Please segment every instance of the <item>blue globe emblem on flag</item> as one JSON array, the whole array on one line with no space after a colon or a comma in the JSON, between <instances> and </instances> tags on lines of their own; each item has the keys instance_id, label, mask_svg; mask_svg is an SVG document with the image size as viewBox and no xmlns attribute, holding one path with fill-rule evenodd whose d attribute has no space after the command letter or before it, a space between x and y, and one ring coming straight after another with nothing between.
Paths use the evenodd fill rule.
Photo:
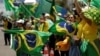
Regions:
<instances>
[{"instance_id":1,"label":"blue globe emblem on flag","mask_svg":"<svg viewBox=\"0 0 100 56\"><path fill-rule=\"evenodd\" d=\"M65 22L61 22L60 21L59 26L63 28L65 27L68 31L70 33L71 33L75 30L72 25L71 23L69 26L69 24Z\"/></svg>"},{"instance_id":2,"label":"blue globe emblem on flag","mask_svg":"<svg viewBox=\"0 0 100 56\"><path fill-rule=\"evenodd\" d=\"M16 51L20 49L19 48L21 47L21 40L19 36L17 34L14 39L14 48Z\"/></svg>"},{"instance_id":3,"label":"blue globe emblem on flag","mask_svg":"<svg viewBox=\"0 0 100 56\"><path fill-rule=\"evenodd\" d=\"M14 3L12 3L16 6L19 6L22 2L23 4L25 0L14 0Z\"/></svg>"},{"instance_id":4,"label":"blue globe emblem on flag","mask_svg":"<svg viewBox=\"0 0 100 56\"><path fill-rule=\"evenodd\" d=\"M36 45L36 35L34 34L28 33L26 34L25 35L27 44L29 45L27 46L34 48Z\"/></svg>"}]
</instances>

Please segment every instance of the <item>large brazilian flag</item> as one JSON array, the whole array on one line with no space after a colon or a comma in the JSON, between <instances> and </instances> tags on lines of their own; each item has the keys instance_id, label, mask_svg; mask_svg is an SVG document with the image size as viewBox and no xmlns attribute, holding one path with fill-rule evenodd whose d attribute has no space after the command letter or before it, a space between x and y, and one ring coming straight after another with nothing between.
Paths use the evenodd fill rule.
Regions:
<instances>
[{"instance_id":1,"label":"large brazilian flag","mask_svg":"<svg viewBox=\"0 0 100 56\"><path fill-rule=\"evenodd\" d=\"M26 31L19 30L21 31L17 30L5 30L5 32L12 33L13 33L12 42L12 48L16 51L16 55L19 56L21 56L23 52L24 53L30 55L37 56L41 56L43 55L39 52L41 51L43 46L48 40L48 38L51 34L52 33L45 32L41 32L33 30L24 30Z\"/></svg>"},{"instance_id":2,"label":"large brazilian flag","mask_svg":"<svg viewBox=\"0 0 100 56\"><path fill-rule=\"evenodd\" d=\"M52 32L56 34L61 34L62 35L66 34L71 36L74 35L74 34L76 30L73 25L69 25L65 22L61 22L59 23L58 23L52 27L51 26L50 32Z\"/></svg>"},{"instance_id":3,"label":"large brazilian flag","mask_svg":"<svg viewBox=\"0 0 100 56\"><path fill-rule=\"evenodd\" d=\"M56 19L59 19L55 21L57 22L48 30L51 32L58 35L65 35L66 34L71 36L75 34L77 29L76 30L77 26L78 23L77 22L72 24L68 24L67 21L64 20L64 19L57 16L56 15Z\"/></svg>"}]
</instances>

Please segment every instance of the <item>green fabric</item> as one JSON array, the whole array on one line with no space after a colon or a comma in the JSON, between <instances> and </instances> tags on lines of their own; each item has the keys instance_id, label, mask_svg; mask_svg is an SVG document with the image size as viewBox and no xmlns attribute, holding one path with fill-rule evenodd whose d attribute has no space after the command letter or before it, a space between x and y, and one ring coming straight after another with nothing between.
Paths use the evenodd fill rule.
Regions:
<instances>
[{"instance_id":1,"label":"green fabric","mask_svg":"<svg viewBox=\"0 0 100 56\"><path fill-rule=\"evenodd\" d=\"M36 16L34 17L40 17L42 13L50 13L50 9L51 5L50 3L44 0L39 0L39 4L37 8L36 7L36 11L34 15Z\"/></svg>"},{"instance_id":2,"label":"green fabric","mask_svg":"<svg viewBox=\"0 0 100 56\"><path fill-rule=\"evenodd\" d=\"M63 8L58 5L55 5L55 1L54 1L51 3L45 0L39 0L39 4L36 9L35 11L36 11L34 15L34 16L38 18L39 17L40 17L42 13L51 13L49 14L53 15L54 11L52 7L53 6L55 6L56 10L58 11L56 12L61 12L61 8Z\"/></svg>"},{"instance_id":3,"label":"green fabric","mask_svg":"<svg viewBox=\"0 0 100 56\"><path fill-rule=\"evenodd\" d=\"M90 5L96 7L96 8L100 8L100 0L91 0ZM79 0L82 1L86 4L88 4L88 0Z\"/></svg>"},{"instance_id":4,"label":"green fabric","mask_svg":"<svg viewBox=\"0 0 100 56\"><path fill-rule=\"evenodd\" d=\"M16 7L12 4L14 3L13 0L4 0L4 4L7 11L12 11L14 14L15 18L19 17L18 16L18 7Z\"/></svg>"},{"instance_id":5,"label":"green fabric","mask_svg":"<svg viewBox=\"0 0 100 56\"><path fill-rule=\"evenodd\" d=\"M7 11L10 11L15 8L8 2L11 0L4 0L4 4ZM13 2L12 1L12 3L13 3Z\"/></svg>"},{"instance_id":6,"label":"green fabric","mask_svg":"<svg viewBox=\"0 0 100 56\"><path fill-rule=\"evenodd\" d=\"M83 53L87 50L87 46L89 42L88 40L83 40L83 41L80 48L81 52L83 52Z\"/></svg>"},{"instance_id":7,"label":"green fabric","mask_svg":"<svg viewBox=\"0 0 100 56\"><path fill-rule=\"evenodd\" d=\"M13 1L12 4L8 2L9 0L4 0L5 7L7 11L13 11L14 12L14 16L17 18L18 18L18 15L19 13L23 13L27 19L30 16L34 15L35 17L37 17L37 18L40 17L42 13L53 13L53 10L51 10L51 8L53 9L52 7L54 3L51 3L45 0L39 0L39 4L38 5L33 5L31 4L31 5L22 4L18 7L13 5ZM61 8L60 6L57 5L55 6L57 11L60 12ZM13 6L12 5L13 5ZM51 5L52 5L52 6Z\"/></svg>"},{"instance_id":8,"label":"green fabric","mask_svg":"<svg viewBox=\"0 0 100 56\"><path fill-rule=\"evenodd\" d=\"M13 0L4 0L4 4L7 11L13 11L14 13L15 18L20 18L18 17L19 15L17 14L22 13L24 14L27 19L28 17L34 15L32 14L36 12L34 11L37 6L38 5L32 5L34 4L29 5L28 3L28 5L24 4L20 4L19 6L14 6L14 3L13 5L14 2L10 2L12 3L8 2Z\"/></svg>"},{"instance_id":9,"label":"green fabric","mask_svg":"<svg viewBox=\"0 0 100 56\"><path fill-rule=\"evenodd\" d=\"M16 55L18 56L22 56L19 54L23 53L30 54L32 56L32 55L35 56L41 56L43 55L39 52L42 50L43 45L47 42L48 38L51 34L52 33L46 32L41 32L33 30L28 30L24 31L20 30L7 30L3 32L12 33L13 34L12 41L12 45L13 43L12 47L15 51L14 41L15 39L14 35L20 36L19 37L21 42L19 46L21 45L21 47L18 47L20 48L16 51ZM38 44L38 46L34 46L36 47L30 50L28 48L26 45L26 41L25 43L26 40L22 39L25 38L24 33L28 34L26 33L38 34L36 35L40 37L37 37L41 39L43 44ZM24 37L23 38L23 36L24 36Z\"/></svg>"},{"instance_id":10,"label":"green fabric","mask_svg":"<svg viewBox=\"0 0 100 56\"><path fill-rule=\"evenodd\" d=\"M55 24L48 30L51 32L57 35L65 35L67 33L58 32L56 28L56 24Z\"/></svg>"},{"instance_id":11,"label":"green fabric","mask_svg":"<svg viewBox=\"0 0 100 56\"><path fill-rule=\"evenodd\" d=\"M23 30L15 29L17 30L2 30L7 33L15 34L20 33L25 31Z\"/></svg>"},{"instance_id":12,"label":"green fabric","mask_svg":"<svg viewBox=\"0 0 100 56\"><path fill-rule=\"evenodd\" d=\"M98 25L100 25L100 9L93 7L91 7L91 8L85 11L84 14L85 16L94 22Z\"/></svg>"},{"instance_id":13,"label":"green fabric","mask_svg":"<svg viewBox=\"0 0 100 56\"><path fill-rule=\"evenodd\" d=\"M28 4L20 4L19 9L18 9L20 13L22 13L26 16L23 16L27 18L34 15L36 7L38 6L36 5L32 5L34 4L28 5L30 4L26 5Z\"/></svg>"},{"instance_id":14,"label":"green fabric","mask_svg":"<svg viewBox=\"0 0 100 56\"><path fill-rule=\"evenodd\" d=\"M28 49L23 40L20 42L22 42L21 45L22 45L19 51L32 55L37 56L41 56L43 55L39 52L41 51L44 44L46 43L48 38L51 34L51 33L44 32L34 31L33 32L33 33L37 33L38 35L38 37L39 35L42 40L43 45L42 44L38 44L40 45L38 46L32 50L28 50ZM32 32L31 29L30 32Z\"/></svg>"},{"instance_id":15,"label":"green fabric","mask_svg":"<svg viewBox=\"0 0 100 56\"><path fill-rule=\"evenodd\" d=\"M82 56L99 56L95 49L92 45L93 44L88 43L86 51L83 53L82 51Z\"/></svg>"},{"instance_id":16,"label":"green fabric","mask_svg":"<svg viewBox=\"0 0 100 56\"><path fill-rule=\"evenodd\" d=\"M98 38L94 40L94 42L96 45L100 53L100 40Z\"/></svg>"},{"instance_id":17,"label":"green fabric","mask_svg":"<svg viewBox=\"0 0 100 56\"><path fill-rule=\"evenodd\" d=\"M64 35L66 33L59 32L57 31L56 26L59 22L64 22L66 21L62 18L58 16L56 16L56 20L55 24L48 30L51 32L58 35Z\"/></svg>"}]
</instances>

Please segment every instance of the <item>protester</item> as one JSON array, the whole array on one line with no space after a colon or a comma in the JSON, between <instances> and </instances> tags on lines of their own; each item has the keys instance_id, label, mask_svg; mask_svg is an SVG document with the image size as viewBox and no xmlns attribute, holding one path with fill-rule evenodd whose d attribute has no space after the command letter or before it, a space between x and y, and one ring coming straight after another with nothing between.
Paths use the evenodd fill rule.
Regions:
<instances>
[{"instance_id":1,"label":"protester","mask_svg":"<svg viewBox=\"0 0 100 56\"><path fill-rule=\"evenodd\" d=\"M38 25L39 19L35 19L35 17L33 16L30 17L31 19L32 28L35 30L38 30Z\"/></svg>"},{"instance_id":2,"label":"protester","mask_svg":"<svg viewBox=\"0 0 100 56\"><path fill-rule=\"evenodd\" d=\"M12 23L9 21L7 20L9 19L4 17L3 21L4 25L4 30L10 30L12 27ZM8 33L4 32L4 37L5 45L10 45L10 33Z\"/></svg>"},{"instance_id":3,"label":"protester","mask_svg":"<svg viewBox=\"0 0 100 56\"><path fill-rule=\"evenodd\" d=\"M24 20L22 19L20 19L16 21L17 25L17 28L23 30L24 30L24 26L23 23L24 25Z\"/></svg>"},{"instance_id":4,"label":"protester","mask_svg":"<svg viewBox=\"0 0 100 56\"><path fill-rule=\"evenodd\" d=\"M19 51L20 52L16 51L16 52L18 56L33 56L33 54L29 52L32 50L32 51L36 48L38 48L38 43L37 39L35 40L33 39L37 37L37 36L41 36L39 34L44 33L46 33L41 35L43 36L44 35L49 32L49 33L53 33L48 37L50 38L46 39L41 37L39 41L41 40L41 42L45 40L46 40L45 43L40 43L40 44L45 46L46 44L46 48L49 48L45 50L44 50L44 46L42 50L42 51L46 51L44 55L45 56L45 54L49 55L50 48L51 49L53 49L54 53L53 55L56 56L95 56L93 55L98 56L100 56L100 48L99 48L100 46L99 41L100 43L100 36L99 36L100 34L97 34L98 32L98 27L94 22L94 21L89 19L85 17L82 11L80 6L79 5L78 0L74 0L74 10L72 11L73 7L70 11L75 12L72 14L71 12L70 14L66 13L67 14L63 16L65 17L62 17L62 13L58 9L58 7L56 12L56 10L56 6L53 7L53 10L54 8L55 12L52 13L55 13L54 17L51 17L51 15L48 13L44 11L46 13L42 13L41 18L40 16L38 20L35 16L36 15L29 13L31 12L27 10L26 10L27 8L24 9L27 11L28 11L29 14L32 14L28 16L30 17L26 19L24 14L22 13L24 12L19 13L18 18L19 16L19 19L15 19L17 20L13 22L13 28L18 28L18 30L24 30L22 31L26 32L29 30L35 30L37 32L39 31L40 32L38 35L38 32L36 36L31 35L29 32L28 33L30 34L26 36L24 35L23 36L20 34L24 34L22 32L21 33L19 32L14 35L18 35L18 37L15 37L14 40L19 46L14 46L14 48L18 47ZM12 29L12 23L7 19L9 18L5 18L3 19L4 25L4 30L8 30ZM10 45L10 33L4 32L4 35L5 45ZM36 46L32 44L33 45L29 44L26 44L26 43L30 42L28 43L34 43L36 42L37 45ZM52 30L57 32L50 31L52 27L54 29ZM24 52L23 49L24 48L28 49ZM20 40L22 42L16 42ZM97 38L97 35L98 35L99 38ZM35 13L38 11L36 10L37 11L33 13ZM30 40L34 40L35 41L32 41ZM54 19L52 20L51 18L52 18ZM0 15L2 14L1 12ZM73 6L72 4L71 6ZM28 39L29 37L29 41ZM32 49L31 47L32 45ZM40 52L39 50L38 52ZM54 20L54 23L53 21ZM15 45L15 42L14 43ZM24 43L25 42L25 45ZM28 46L29 45L31 46ZM30 51L29 49L30 48Z\"/></svg>"},{"instance_id":5,"label":"protester","mask_svg":"<svg viewBox=\"0 0 100 56\"><path fill-rule=\"evenodd\" d=\"M78 25L78 27L77 38L88 40L90 41L88 43L90 44L86 47L90 47L86 49L90 50L95 51L91 53L91 52L87 51L85 51L89 53L85 54L87 53L83 53L83 56L86 54L87 55L92 55L90 56L96 55L94 56L99 56L100 54L98 50L98 49L93 41L97 38L98 27L93 21L86 17L84 15L79 4L78 4L77 0L74 1L76 9L76 10L81 20L80 21Z\"/></svg>"},{"instance_id":6,"label":"protester","mask_svg":"<svg viewBox=\"0 0 100 56\"><path fill-rule=\"evenodd\" d=\"M49 24L46 20L45 15L43 14L40 19L40 20L39 24L40 22L38 29L40 31L44 32L48 32L49 28Z\"/></svg>"}]
</instances>

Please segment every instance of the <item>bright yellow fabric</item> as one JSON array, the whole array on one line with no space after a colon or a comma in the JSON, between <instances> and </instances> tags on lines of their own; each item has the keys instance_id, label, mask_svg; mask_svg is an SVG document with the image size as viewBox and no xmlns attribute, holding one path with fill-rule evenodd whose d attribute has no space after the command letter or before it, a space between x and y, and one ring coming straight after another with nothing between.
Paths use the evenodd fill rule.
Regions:
<instances>
[{"instance_id":1,"label":"bright yellow fabric","mask_svg":"<svg viewBox=\"0 0 100 56\"><path fill-rule=\"evenodd\" d=\"M23 33L20 33L21 36L24 41L25 44L29 51L30 51L36 48L37 46L42 45L43 45L42 39L40 37L36 32L32 32L31 30L27 30ZM28 34L26 33L31 33L36 35L36 46L33 48L28 46L27 42L25 41L27 40L24 35Z\"/></svg>"},{"instance_id":2,"label":"bright yellow fabric","mask_svg":"<svg viewBox=\"0 0 100 56\"><path fill-rule=\"evenodd\" d=\"M78 28L77 37L80 38L82 37L83 26L87 23L86 22L84 19L78 24Z\"/></svg>"},{"instance_id":3,"label":"bright yellow fabric","mask_svg":"<svg viewBox=\"0 0 100 56\"><path fill-rule=\"evenodd\" d=\"M96 39L97 37L97 27L98 29L97 25L92 22L92 24L90 25L83 19L78 25L78 29L77 36L78 38L85 37L83 38L90 40L88 41L92 41Z\"/></svg>"},{"instance_id":4,"label":"bright yellow fabric","mask_svg":"<svg viewBox=\"0 0 100 56\"><path fill-rule=\"evenodd\" d=\"M6 20L4 23L4 30L7 30L8 28L7 29L8 23Z\"/></svg>"},{"instance_id":5,"label":"bright yellow fabric","mask_svg":"<svg viewBox=\"0 0 100 56\"><path fill-rule=\"evenodd\" d=\"M56 26L56 29L58 32L62 32L67 34L68 35L73 36L76 30L74 27L74 31L71 33L70 34L66 28L64 28L60 27L58 23Z\"/></svg>"},{"instance_id":6,"label":"bright yellow fabric","mask_svg":"<svg viewBox=\"0 0 100 56\"><path fill-rule=\"evenodd\" d=\"M45 21L44 23L40 24L40 26L38 28L39 31L48 32L49 26L48 22Z\"/></svg>"},{"instance_id":7,"label":"bright yellow fabric","mask_svg":"<svg viewBox=\"0 0 100 56\"><path fill-rule=\"evenodd\" d=\"M14 0L8 0L8 2L12 5L10 6L14 7L13 2L14 4Z\"/></svg>"},{"instance_id":8,"label":"bright yellow fabric","mask_svg":"<svg viewBox=\"0 0 100 56\"><path fill-rule=\"evenodd\" d=\"M97 31L98 33L97 28L98 28L97 25L92 22L92 24L90 26L83 18L82 20L78 25L78 29L77 36L78 38L82 38L82 37L87 40L89 40L89 41L94 47L99 55L100 55L99 52L98 48L96 46L93 42L97 37Z\"/></svg>"},{"instance_id":9,"label":"bright yellow fabric","mask_svg":"<svg viewBox=\"0 0 100 56\"><path fill-rule=\"evenodd\" d=\"M97 24L96 26L93 22L90 26L88 23L86 23L83 28L83 36L84 38L89 40L90 41L94 41L97 37L97 31L98 33L97 28Z\"/></svg>"},{"instance_id":10,"label":"bright yellow fabric","mask_svg":"<svg viewBox=\"0 0 100 56\"><path fill-rule=\"evenodd\" d=\"M97 35L98 29L97 24L96 26L93 22L92 25L90 25L87 23L86 23L83 28L83 36L84 38L89 40L90 42L94 47L99 55L100 56L99 50L98 49L93 41L96 39L97 39Z\"/></svg>"}]
</instances>

